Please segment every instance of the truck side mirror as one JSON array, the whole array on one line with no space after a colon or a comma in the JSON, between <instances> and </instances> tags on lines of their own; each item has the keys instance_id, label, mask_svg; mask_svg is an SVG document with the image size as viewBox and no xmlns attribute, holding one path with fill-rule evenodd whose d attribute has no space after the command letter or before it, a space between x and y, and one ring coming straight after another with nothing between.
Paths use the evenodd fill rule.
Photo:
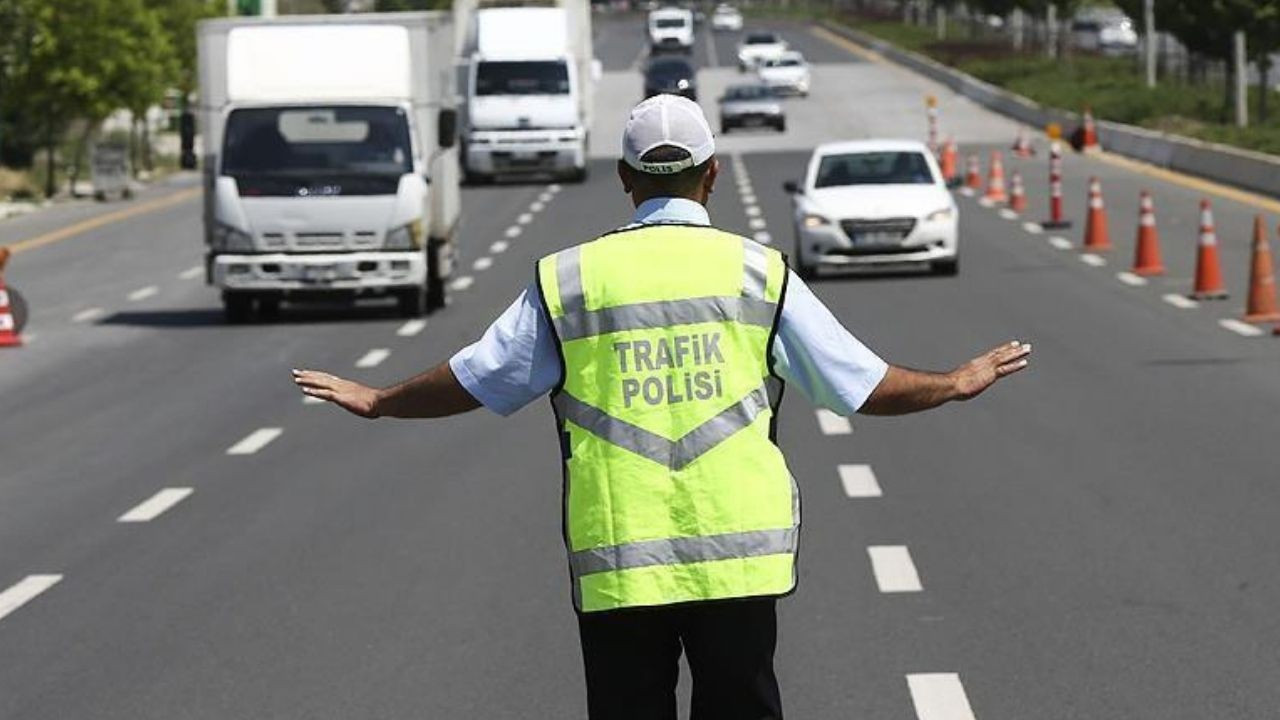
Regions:
<instances>
[{"instance_id":1,"label":"truck side mirror","mask_svg":"<svg viewBox=\"0 0 1280 720\"><path fill-rule=\"evenodd\" d=\"M457 121L458 117L456 109L441 109L438 114L437 125L438 132L437 143L440 148L445 149L454 147L457 139Z\"/></svg>"},{"instance_id":2,"label":"truck side mirror","mask_svg":"<svg viewBox=\"0 0 1280 720\"><path fill-rule=\"evenodd\" d=\"M783 183L784 191L790 194L800 194L801 192L797 182L793 180L788 180Z\"/></svg>"},{"instance_id":3,"label":"truck side mirror","mask_svg":"<svg viewBox=\"0 0 1280 720\"><path fill-rule=\"evenodd\" d=\"M194 151L195 129L195 116L190 110L182 112L179 118L180 148L180 168L190 170L197 168L197 159Z\"/></svg>"}]
</instances>

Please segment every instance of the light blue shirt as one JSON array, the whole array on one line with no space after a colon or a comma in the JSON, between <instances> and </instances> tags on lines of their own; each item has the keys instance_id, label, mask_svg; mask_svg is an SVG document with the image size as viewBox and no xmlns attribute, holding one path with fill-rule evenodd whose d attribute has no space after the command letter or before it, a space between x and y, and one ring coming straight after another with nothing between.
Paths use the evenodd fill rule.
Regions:
<instances>
[{"instance_id":1,"label":"light blue shirt","mask_svg":"<svg viewBox=\"0 0 1280 720\"><path fill-rule=\"evenodd\" d=\"M774 372L786 382L799 387L812 402L842 415L854 415L886 374L888 365L847 331L798 276L790 272L773 348ZM554 389L561 379L561 368L552 327L543 310L535 283L528 286L476 342L456 353L450 360L451 370L465 389L486 408L507 416ZM700 203L680 198L655 198L642 203L637 209L631 225L666 223L710 225L708 213Z\"/></svg>"}]
</instances>

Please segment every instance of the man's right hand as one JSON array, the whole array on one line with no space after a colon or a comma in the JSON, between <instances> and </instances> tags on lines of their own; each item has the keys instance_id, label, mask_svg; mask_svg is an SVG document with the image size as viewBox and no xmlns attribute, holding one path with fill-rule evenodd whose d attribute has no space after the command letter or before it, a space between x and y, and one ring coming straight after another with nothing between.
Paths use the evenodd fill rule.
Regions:
<instances>
[{"instance_id":1,"label":"man's right hand","mask_svg":"<svg viewBox=\"0 0 1280 720\"><path fill-rule=\"evenodd\" d=\"M360 417L371 419L379 417L378 407L379 390L320 371L294 369L292 373L295 381L305 395L331 402Z\"/></svg>"}]
</instances>

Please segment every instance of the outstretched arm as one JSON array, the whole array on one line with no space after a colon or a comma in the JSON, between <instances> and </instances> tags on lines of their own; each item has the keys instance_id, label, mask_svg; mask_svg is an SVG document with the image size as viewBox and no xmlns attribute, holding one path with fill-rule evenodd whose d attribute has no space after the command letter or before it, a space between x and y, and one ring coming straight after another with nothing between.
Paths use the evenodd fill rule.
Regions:
<instances>
[{"instance_id":1,"label":"outstretched arm","mask_svg":"<svg viewBox=\"0 0 1280 720\"><path fill-rule=\"evenodd\" d=\"M384 389L376 389L323 372L311 370L293 370L294 380L304 394L331 402L358 416L371 419L384 416L403 418L434 418L458 414L478 408L481 404L459 383L447 362L403 382Z\"/></svg>"},{"instance_id":2,"label":"outstretched arm","mask_svg":"<svg viewBox=\"0 0 1280 720\"><path fill-rule=\"evenodd\" d=\"M930 409L954 400L967 400L979 395L998 380L1026 368L1031 345L1015 341L995 348L948 373L935 373L890 366L885 376L860 409L859 413L871 415L901 415Z\"/></svg>"}]
</instances>

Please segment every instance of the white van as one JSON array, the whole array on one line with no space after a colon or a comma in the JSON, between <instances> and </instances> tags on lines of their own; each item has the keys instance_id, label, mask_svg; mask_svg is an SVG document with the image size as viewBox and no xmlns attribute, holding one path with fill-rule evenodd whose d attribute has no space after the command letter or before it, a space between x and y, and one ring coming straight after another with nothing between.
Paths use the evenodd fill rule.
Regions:
<instances>
[{"instance_id":1,"label":"white van","mask_svg":"<svg viewBox=\"0 0 1280 720\"><path fill-rule=\"evenodd\" d=\"M661 8L648 13L648 29L651 51L658 52L669 50L691 52L694 44L694 19L692 11L681 8Z\"/></svg>"}]
</instances>

